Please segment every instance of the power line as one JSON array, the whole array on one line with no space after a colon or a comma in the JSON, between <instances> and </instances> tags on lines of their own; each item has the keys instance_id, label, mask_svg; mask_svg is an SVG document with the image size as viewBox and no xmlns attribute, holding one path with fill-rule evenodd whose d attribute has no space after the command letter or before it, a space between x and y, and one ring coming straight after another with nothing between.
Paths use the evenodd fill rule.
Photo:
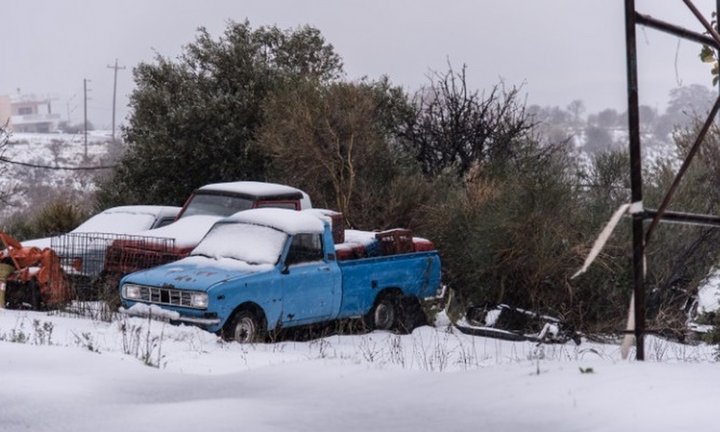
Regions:
<instances>
[{"instance_id":1,"label":"power line","mask_svg":"<svg viewBox=\"0 0 720 432\"><path fill-rule=\"evenodd\" d=\"M41 169L59 170L78 171L90 171L97 170L114 169L117 165L98 166L92 167L66 167L52 166L33 164L15 161L2 157L0 157L0 162L10 163L9 164Z\"/></svg>"}]
</instances>

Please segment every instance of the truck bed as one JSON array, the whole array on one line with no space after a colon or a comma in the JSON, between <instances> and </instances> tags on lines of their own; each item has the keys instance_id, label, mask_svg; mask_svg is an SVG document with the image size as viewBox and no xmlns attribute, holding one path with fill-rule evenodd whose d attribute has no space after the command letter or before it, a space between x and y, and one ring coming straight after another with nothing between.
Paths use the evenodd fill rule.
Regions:
<instances>
[{"instance_id":1,"label":"truck bed","mask_svg":"<svg viewBox=\"0 0 720 432\"><path fill-rule=\"evenodd\" d=\"M404 295L412 295L421 298L430 297L436 295L440 284L440 260L436 251L427 251L376 257L362 258L343 261L338 261L342 276L343 293L338 318L346 318L359 317L372 306L377 293L387 288L399 288Z\"/></svg>"}]
</instances>

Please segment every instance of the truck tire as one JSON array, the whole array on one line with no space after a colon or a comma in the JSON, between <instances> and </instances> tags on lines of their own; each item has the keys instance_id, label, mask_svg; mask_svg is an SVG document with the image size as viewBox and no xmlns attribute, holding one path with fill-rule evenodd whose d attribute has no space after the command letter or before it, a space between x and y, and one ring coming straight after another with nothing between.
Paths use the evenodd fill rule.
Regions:
<instances>
[{"instance_id":1,"label":"truck tire","mask_svg":"<svg viewBox=\"0 0 720 432\"><path fill-rule=\"evenodd\" d=\"M412 333L415 328L428 324L427 318L418 298L417 297L402 297L398 303L396 323L397 330L401 333L406 334Z\"/></svg>"},{"instance_id":2,"label":"truck tire","mask_svg":"<svg viewBox=\"0 0 720 432\"><path fill-rule=\"evenodd\" d=\"M266 329L264 321L259 315L248 309L243 309L236 312L230 320L223 332L223 338L228 341L232 341L240 343L253 343L264 342L266 337Z\"/></svg>"},{"instance_id":3,"label":"truck tire","mask_svg":"<svg viewBox=\"0 0 720 432\"><path fill-rule=\"evenodd\" d=\"M364 319L365 324L367 329L371 331L376 329L388 331L395 328L398 302L396 297L391 295L383 295L377 299L375 303Z\"/></svg>"}]
</instances>

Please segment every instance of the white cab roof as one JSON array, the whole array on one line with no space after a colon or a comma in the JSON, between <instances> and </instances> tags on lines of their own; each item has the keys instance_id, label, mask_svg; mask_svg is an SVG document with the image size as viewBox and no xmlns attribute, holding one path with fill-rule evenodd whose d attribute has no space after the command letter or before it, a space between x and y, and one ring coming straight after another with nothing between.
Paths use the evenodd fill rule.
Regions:
<instances>
[{"instance_id":1,"label":"white cab roof","mask_svg":"<svg viewBox=\"0 0 720 432\"><path fill-rule=\"evenodd\" d=\"M276 195L281 194L303 192L298 189L289 186L272 183L249 181L238 181L236 182L219 183L209 184L201 187L197 190L208 190L249 194L254 195Z\"/></svg>"},{"instance_id":2,"label":"white cab roof","mask_svg":"<svg viewBox=\"0 0 720 432\"><path fill-rule=\"evenodd\" d=\"M254 196L280 196L290 194L295 194L299 193L302 195L301 202L302 209L312 208L312 204L309 195L302 190L289 186L280 184L254 181L239 181L235 182L216 183L205 185L196 190L203 191L224 192Z\"/></svg>"}]
</instances>

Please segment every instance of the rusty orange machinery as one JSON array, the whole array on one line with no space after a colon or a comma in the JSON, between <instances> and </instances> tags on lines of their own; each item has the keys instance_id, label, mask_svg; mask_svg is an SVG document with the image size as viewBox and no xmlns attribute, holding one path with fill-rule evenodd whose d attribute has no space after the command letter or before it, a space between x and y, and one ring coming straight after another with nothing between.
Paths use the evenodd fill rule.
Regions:
<instances>
[{"instance_id":1,"label":"rusty orange machinery","mask_svg":"<svg viewBox=\"0 0 720 432\"><path fill-rule=\"evenodd\" d=\"M8 287L13 286L17 287L21 290L32 290L33 284L38 287L40 298L40 303L47 308L53 308L61 306L70 301L71 297L69 286L66 280L65 273L62 269L58 255L51 248L40 249L36 247L23 247L21 243L4 232L0 231L0 240L6 248L0 252L0 261L13 266L15 270L7 276L6 283ZM9 292L5 301L11 301ZM33 306L40 307L39 303Z\"/></svg>"}]
</instances>

